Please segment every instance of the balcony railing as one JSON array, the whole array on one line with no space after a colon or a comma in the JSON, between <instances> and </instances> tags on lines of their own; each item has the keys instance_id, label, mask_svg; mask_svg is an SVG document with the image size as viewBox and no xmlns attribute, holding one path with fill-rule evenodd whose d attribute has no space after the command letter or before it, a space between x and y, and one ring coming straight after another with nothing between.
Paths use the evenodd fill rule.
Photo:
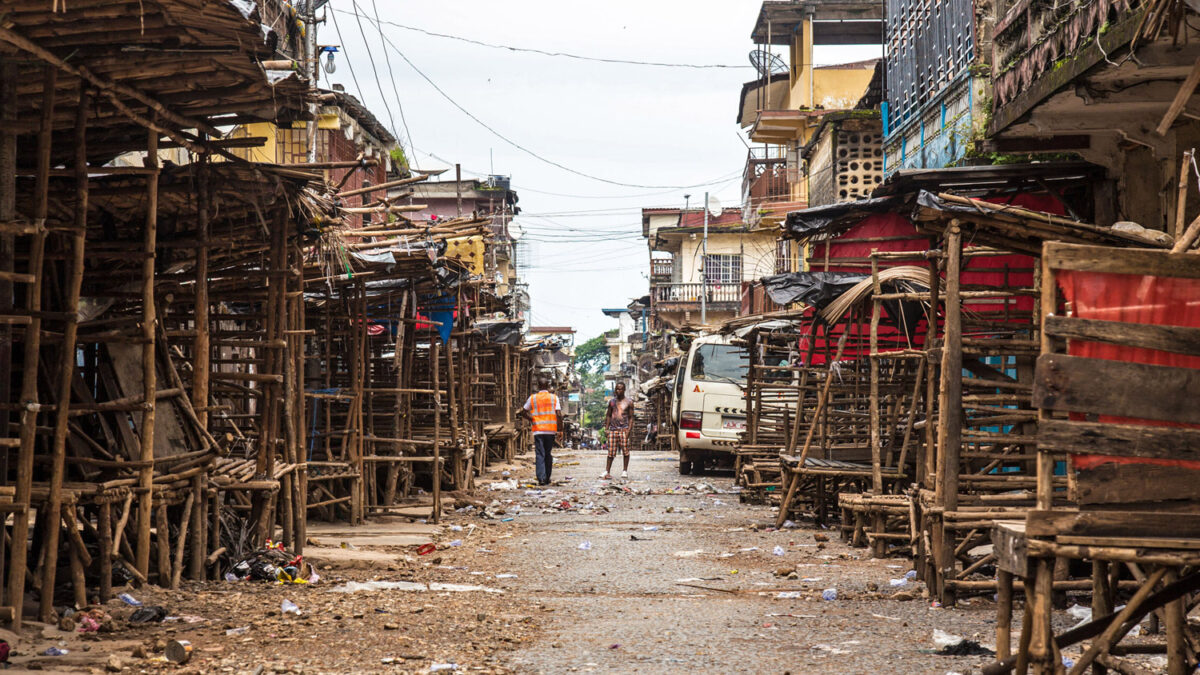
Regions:
<instances>
[{"instance_id":1,"label":"balcony railing","mask_svg":"<svg viewBox=\"0 0 1200 675\"><path fill-rule=\"evenodd\" d=\"M699 304L703 290L703 285L699 283L674 283L670 284L655 284L652 288L653 298L656 303L692 303ZM735 283L723 284L709 283L705 297L707 303L739 303L741 298L740 284Z\"/></svg>"},{"instance_id":2,"label":"balcony railing","mask_svg":"<svg viewBox=\"0 0 1200 675\"><path fill-rule=\"evenodd\" d=\"M656 260L651 260L651 277L655 279L670 279L673 274L673 260L667 259Z\"/></svg>"},{"instance_id":3,"label":"balcony railing","mask_svg":"<svg viewBox=\"0 0 1200 675\"><path fill-rule=\"evenodd\" d=\"M753 146L748 153L743 175L742 191L743 205L747 212L746 219L757 221L756 215L763 205L772 202L782 202L790 199L789 171L786 148L778 145Z\"/></svg>"}]
</instances>

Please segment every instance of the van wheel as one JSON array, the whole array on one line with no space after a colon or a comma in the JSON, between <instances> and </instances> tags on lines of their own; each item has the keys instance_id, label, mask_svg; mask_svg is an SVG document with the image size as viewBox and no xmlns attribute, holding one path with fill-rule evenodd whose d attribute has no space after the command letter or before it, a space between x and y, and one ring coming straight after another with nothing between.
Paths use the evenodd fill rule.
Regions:
<instances>
[{"instance_id":1,"label":"van wheel","mask_svg":"<svg viewBox=\"0 0 1200 675\"><path fill-rule=\"evenodd\" d=\"M679 462L679 473L682 475L691 475L693 468L693 463L692 461L681 458Z\"/></svg>"}]
</instances>

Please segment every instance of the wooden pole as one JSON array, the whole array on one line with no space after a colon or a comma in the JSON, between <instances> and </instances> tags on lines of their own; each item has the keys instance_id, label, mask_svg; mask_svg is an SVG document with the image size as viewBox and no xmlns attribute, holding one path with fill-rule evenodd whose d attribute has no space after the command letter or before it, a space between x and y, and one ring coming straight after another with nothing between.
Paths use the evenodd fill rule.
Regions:
<instances>
[{"instance_id":1,"label":"wooden pole","mask_svg":"<svg viewBox=\"0 0 1200 675\"><path fill-rule=\"evenodd\" d=\"M440 337L435 335L430 338L431 364L432 371L434 414L433 457L432 478L432 496L433 500L431 518L433 524L439 524L441 515L441 448L440 444L441 436L441 397L439 368L440 370Z\"/></svg>"},{"instance_id":2,"label":"wooden pole","mask_svg":"<svg viewBox=\"0 0 1200 675\"><path fill-rule=\"evenodd\" d=\"M210 194L209 189L209 166L206 156L202 156L197 168L198 238L195 254L195 290L193 316L195 334L193 349L192 403L202 426L208 428L209 391L211 363L210 358L209 279Z\"/></svg>"},{"instance_id":3,"label":"wooden pole","mask_svg":"<svg viewBox=\"0 0 1200 675\"><path fill-rule=\"evenodd\" d=\"M1186 212L1188 186L1192 157L1192 150L1187 150L1183 152L1177 191L1177 203L1174 227L1172 236L1177 240L1183 236Z\"/></svg>"},{"instance_id":4,"label":"wooden pole","mask_svg":"<svg viewBox=\"0 0 1200 675\"><path fill-rule=\"evenodd\" d=\"M62 489L72 385L75 376L76 354L76 341L78 322L76 310L79 303L84 266L85 236L87 222L88 188L86 133L88 97L85 87L81 81L74 137L75 152L74 163L76 187L74 218L75 229L71 238L71 257L63 309L67 316L62 341L50 475L45 551L47 557L41 580L41 589L55 589L62 502ZM39 616L43 622L54 622L53 592L43 592L40 597Z\"/></svg>"},{"instance_id":5,"label":"wooden pole","mask_svg":"<svg viewBox=\"0 0 1200 675\"><path fill-rule=\"evenodd\" d=\"M957 221L951 221L946 240L947 254L945 307L945 326L942 352L940 410L938 425L939 448L938 459L939 472L936 492L937 502L947 512L958 509L958 492L963 414L962 401L962 339L960 281L962 250L961 232ZM954 578L955 557L953 536L939 522L938 529L942 530L940 555L938 561L939 593L947 605L954 601L954 589L943 582Z\"/></svg>"},{"instance_id":6,"label":"wooden pole","mask_svg":"<svg viewBox=\"0 0 1200 675\"><path fill-rule=\"evenodd\" d=\"M881 315L881 303L877 298L882 292L879 276L878 258L871 256L871 270L873 286L872 311L869 330L870 357L869 362L870 383L869 398L869 416L872 465L872 494L879 495L883 494L881 432L879 389L880 368L879 370L878 332Z\"/></svg>"},{"instance_id":7,"label":"wooden pole","mask_svg":"<svg viewBox=\"0 0 1200 675\"><path fill-rule=\"evenodd\" d=\"M43 280L43 255L46 236L44 226L40 226L31 241L29 271L35 280L27 286L26 307L32 316L25 333L21 396L20 441L14 501L16 507L12 537L12 563L9 574L8 595L10 606L14 607L13 628L18 631L21 625L28 551L28 539L38 407L38 382L41 329L40 311ZM41 225L48 215L53 116L58 69L48 66L44 68L41 124L38 139L35 218ZM56 529L61 526L55 521L49 528Z\"/></svg>"},{"instance_id":8,"label":"wooden pole","mask_svg":"<svg viewBox=\"0 0 1200 675\"><path fill-rule=\"evenodd\" d=\"M139 459L142 463L138 477L139 491L136 558L135 565L139 573L148 578L151 553L151 535L153 512L153 484L154 434L156 399L156 313L154 292L159 164L158 157L158 133L152 130L148 134L146 168L153 170L147 177L147 192L146 215L143 245L142 290L142 367L144 411L140 430L140 452Z\"/></svg>"},{"instance_id":9,"label":"wooden pole","mask_svg":"<svg viewBox=\"0 0 1200 675\"><path fill-rule=\"evenodd\" d=\"M112 503L107 498L99 504L98 524L99 538L99 551L100 555L99 564L99 599L101 603L105 602L112 596L112 580L113 542Z\"/></svg>"},{"instance_id":10,"label":"wooden pole","mask_svg":"<svg viewBox=\"0 0 1200 675\"><path fill-rule=\"evenodd\" d=\"M294 353L296 377L297 381L295 394L297 414L295 420L296 430L297 463L292 484L294 528L296 540L292 551L298 555L303 554L306 538L307 504L306 429L305 422L309 418L305 408L305 361L304 337L297 334L297 347ZM292 318L293 324L298 331L306 328L305 298L301 295L296 298L296 308ZM296 278L300 281L299 288L303 290L303 262L298 250L293 255Z\"/></svg>"},{"instance_id":11,"label":"wooden pole","mask_svg":"<svg viewBox=\"0 0 1200 675\"><path fill-rule=\"evenodd\" d=\"M0 223L15 220L16 162L17 137L15 125L0 125ZM13 328L9 323L0 324L0 402L11 403L12 340ZM16 96L18 76L18 68L16 60L6 55L0 55L0 110L13 111L17 109ZM0 272L11 273L15 271L15 237L11 232L0 233ZM0 314L9 315L14 305L14 283L4 274L0 274ZM8 555L4 537L0 535L0 581L4 578ZM6 438L10 435L10 413L7 408L0 411L0 426ZM9 476L10 452L0 453L0 475ZM5 606L9 605L6 587L4 593Z\"/></svg>"}]
</instances>

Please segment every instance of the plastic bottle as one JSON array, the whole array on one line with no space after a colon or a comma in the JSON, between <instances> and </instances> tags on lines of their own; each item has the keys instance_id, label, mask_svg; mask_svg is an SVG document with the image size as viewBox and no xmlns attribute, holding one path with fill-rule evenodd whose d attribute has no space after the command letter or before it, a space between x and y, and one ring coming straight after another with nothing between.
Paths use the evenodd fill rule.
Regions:
<instances>
[{"instance_id":1,"label":"plastic bottle","mask_svg":"<svg viewBox=\"0 0 1200 675\"><path fill-rule=\"evenodd\" d=\"M128 593L122 593L117 596L128 605L138 607L142 606L144 604L138 600Z\"/></svg>"}]
</instances>

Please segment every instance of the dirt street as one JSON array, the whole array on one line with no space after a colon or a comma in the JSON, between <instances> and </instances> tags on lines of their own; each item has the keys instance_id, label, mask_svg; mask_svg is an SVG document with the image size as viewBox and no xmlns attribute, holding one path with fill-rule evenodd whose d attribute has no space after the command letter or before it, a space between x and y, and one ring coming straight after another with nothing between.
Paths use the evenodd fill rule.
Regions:
<instances>
[{"instance_id":1,"label":"dirt street","mask_svg":"<svg viewBox=\"0 0 1200 675\"><path fill-rule=\"evenodd\" d=\"M907 560L870 560L863 550L843 546L833 532L825 544L814 541L815 530L806 525L783 531L753 531L770 524L773 515L767 507L741 505L730 475L679 476L674 455L634 453L629 483L611 483L629 488L636 494L618 494L597 478L603 470L603 455L595 452L560 453L554 479L574 478L556 489L571 504L607 506L608 513L555 512L521 517L520 538L501 561L506 571L520 575L506 587L554 611L537 638L501 659L519 672L646 672L937 673L977 671L985 657L950 657L927 654L935 627L991 645L994 639L994 605L988 601L957 610L932 609L911 581L900 589L916 592L915 601L894 601L889 580L904 578ZM823 589L836 588L837 600L821 600ZM794 569L796 579L776 574Z\"/></svg>"},{"instance_id":2,"label":"dirt street","mask_svg":"<svg viewBox=\"0 0 1200 675\"><path fill-rule=\"evenodd\" d=\"M181 590L127 589L146 605L162 605L170 617L165 623L131 624L132 608L115 598L103 607L116 619L113 633L83 634L35 624L17 644L17 667L61 672L304 673L397 672L633 672L920 673L975 672L988 658L934 656L932 633L936 628L992 646L995 605L983 598L953 610L930 607L919 584L904 581L907 560L874 560L808 524L772 532L770 508L741 503L729 475L679 476L674 455L635 453L629 482L599 480L605 458L600 452L564 452L556 457L555 484L548 491L527 487L533 470L524 464L480 478L478 492L438 528L411 517L378 518L365 527L312 525L308 553L323 577L315 586L285 586L248 582L186 583ZM194 650L187 666L166 662L162 648L174 639L189 640ZM400 588L347 586L347 582L404 582ZM433 541L436 552L418 556L417 545ZM43 655L50 646L69 650L65 656ZM301 614L283 612L284 600L294 602ZM825 589L837 589L835 600L822 600ZM903 602L892 596L900 591L914 598Z\"/></svg>"}]
</instances>

